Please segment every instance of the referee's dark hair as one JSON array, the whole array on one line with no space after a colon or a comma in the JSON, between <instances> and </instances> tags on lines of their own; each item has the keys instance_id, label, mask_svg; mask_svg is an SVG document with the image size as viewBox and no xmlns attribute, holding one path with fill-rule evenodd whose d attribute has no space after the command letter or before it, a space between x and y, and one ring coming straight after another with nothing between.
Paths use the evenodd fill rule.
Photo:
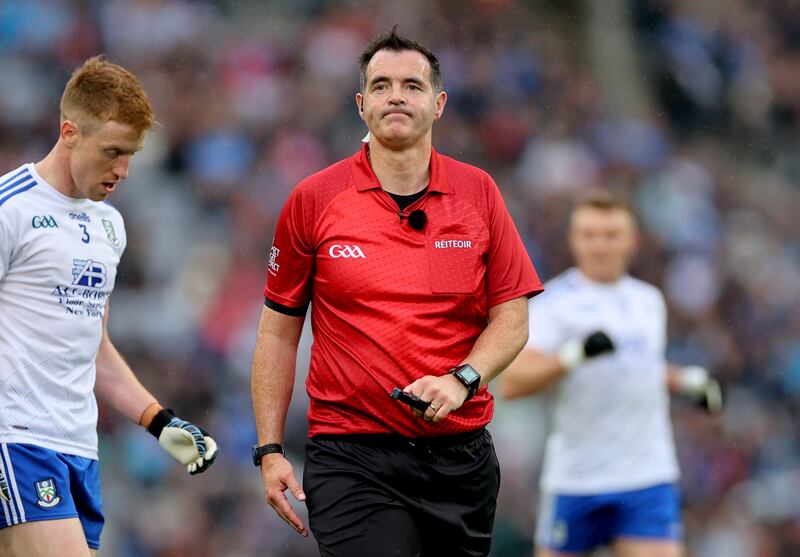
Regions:
<instances>
[{"instance_id":1,"label":"referee's dark hair","mask_svg":"<svg viewBox=\"0 0 800 557\"><path fill-rule=\"evenodd\" d=\"M435 93L437 93L443 90L442 76L438 59L429 49L417 42L397 34L397 24L389 32L379 36L372 41L365 49L359 58L360 76L360 89L362 93L365 92L367 76L367 66L374 55L379 51L385 49L393 51L413 50L419 52L425 56L429 63L430 67L430 80Z\"/></svg>"}]
</instances>

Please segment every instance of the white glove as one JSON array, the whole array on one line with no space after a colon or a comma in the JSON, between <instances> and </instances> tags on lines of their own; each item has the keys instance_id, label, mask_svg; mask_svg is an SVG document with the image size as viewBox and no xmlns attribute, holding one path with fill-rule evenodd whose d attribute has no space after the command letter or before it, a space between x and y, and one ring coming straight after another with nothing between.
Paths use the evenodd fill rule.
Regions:
<instances>
[{"instance_id":1,"label":"white glove","mask_svg":"<svg viewBox=\"0 0 800 557\"><path fill-rule=\"evenodd\" d=\"M182 464L187 466L187 471L193 475L203 472L212 465L218 453L218 448L216 443L205 430L191 423L175 417L171 410L162 409L153 419L148 428L149 432L157 438L160 445L163 449Z\"/></svg>"},{"instance_id":2,"label":"white glove","mask_svg":"<svg viewBox=\"0 0 800 557\"><path fill-rule=\"evenodd\" d=\"M682 369L678 376L678 383L680 392L692 398L696 404L710 413L719 413L723 408L724 404L721 386L718 381L711 377L709 372L706 368L699 366L690 366Z\"/></svg>"},{"instance_id":3,"label":"white glove","mask_svg":"<svg viewBox=\"0 0 800 557\"><path fill-rule=\"evenodd\" d=\"M583 340L576 339L569 341L562 346L557 355L558 360L565 369L569 371L583 363L588 359L614 351L614 344L605 332L597 331Z\"/></svg>"}]
</instances>

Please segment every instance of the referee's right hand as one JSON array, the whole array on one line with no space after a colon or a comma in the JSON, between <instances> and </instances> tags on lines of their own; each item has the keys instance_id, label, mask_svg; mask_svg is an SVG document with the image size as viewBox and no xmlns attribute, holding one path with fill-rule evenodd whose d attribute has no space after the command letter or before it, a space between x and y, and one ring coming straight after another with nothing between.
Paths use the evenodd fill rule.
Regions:
<instances>
[{"instance_id":1,"label":"referee's right hand","mask_svg":"<svg viewBox=\"0 0 800 557\"><path fill-rule=\"evenodd\" d=\"M304 502L306 498L301 486L295 475L291 464L283 455L275 453L266 455L261 459L261 470L265 493L267 501L277 514L281 518L303 536L308 536L308 531L301 520L292 507L284 493L288 489L297 501Z\"/></svg>"}]
</instances>

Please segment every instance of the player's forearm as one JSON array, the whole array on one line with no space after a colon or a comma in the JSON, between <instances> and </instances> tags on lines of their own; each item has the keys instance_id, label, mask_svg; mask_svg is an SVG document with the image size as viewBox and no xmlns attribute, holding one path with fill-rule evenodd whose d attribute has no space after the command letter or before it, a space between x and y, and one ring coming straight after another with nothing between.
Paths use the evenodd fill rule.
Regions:
<instances>
[{"instance_id":1,"label":"player's forearm","mask_svg":"<svg viewBox=\"0 0 800 557\"><path fill-rule=\"evenodd\" d=\"M131 369L108 338L104 337L99 348L96 360L97 372L95 390L96 394L113 408L132 421L138 424L144 410L150 405L156 401L155 397L140 383Z\"/></svg>"},{"instance_id":2,"label":"player's forearm","mask_svg":"<svg viewBox=\"0 0 800 557\"><path fill-rule=\"evenodd\" d=\"M500 393L503 398L510 399L526 396L542 392L564 375L565 369L556 357L545 354L528 348L522 350L515 360L509 365L500 378Z\"/></svg>"},{"instance_id":3,"label":"player's forearm","mask_svg":"<svg viewBox=\"0 0 800 557\"><path fill-rule=\"evenodd\" d=\"M527 297L521 297L500 304L490 309L489 323L485 329L478 338L469 355L463 361L472 365L481 375L481 386L486 385L506 368L514 359L525 344L528 337L528 320Z\"/></svg>"},{"instance_id":4,"label":"player's forearm","mask_svg":"<svg viewBox=\"0 0 800 557\"><path fill-rule=\"evenodd\" d=\"M302 330L303 318L286 316L264 307L259 327L252 368L251 389L259 445L270 443L282 443L286 417L294 385L297 347Z\"/></svg>"},{"instance_id":5,"label":"player's forearm","mask_svg":"<svg viewBox=\"0 0 800 557\"><path fill-rule=\"evenodd\" d=\"M669 392L675 394L682 394L682 385L681 378L682 368L679 367L673 364L668 364L667 367L666 379Z\"/></svg>"}]
</instances>

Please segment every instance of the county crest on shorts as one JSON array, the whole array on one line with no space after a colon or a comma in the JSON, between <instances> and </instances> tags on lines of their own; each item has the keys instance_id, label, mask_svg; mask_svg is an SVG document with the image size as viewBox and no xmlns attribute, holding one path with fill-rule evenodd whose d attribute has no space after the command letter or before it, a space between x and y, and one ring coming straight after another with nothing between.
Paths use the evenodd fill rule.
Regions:
<instances>
[{"instance_id":1,"label":"county crest on shorts","mask_svg":"<svg viewBox=\"0 0 800 557\"><path fill-rule=\"evenodd\" d=\"M35 485L38 499L36 503L41 507L45 508L49 508L53 507L59 503L61 499L57 494L56 484L53 478L49 478L35 482Z\"/></svg>"}]
</instances>

